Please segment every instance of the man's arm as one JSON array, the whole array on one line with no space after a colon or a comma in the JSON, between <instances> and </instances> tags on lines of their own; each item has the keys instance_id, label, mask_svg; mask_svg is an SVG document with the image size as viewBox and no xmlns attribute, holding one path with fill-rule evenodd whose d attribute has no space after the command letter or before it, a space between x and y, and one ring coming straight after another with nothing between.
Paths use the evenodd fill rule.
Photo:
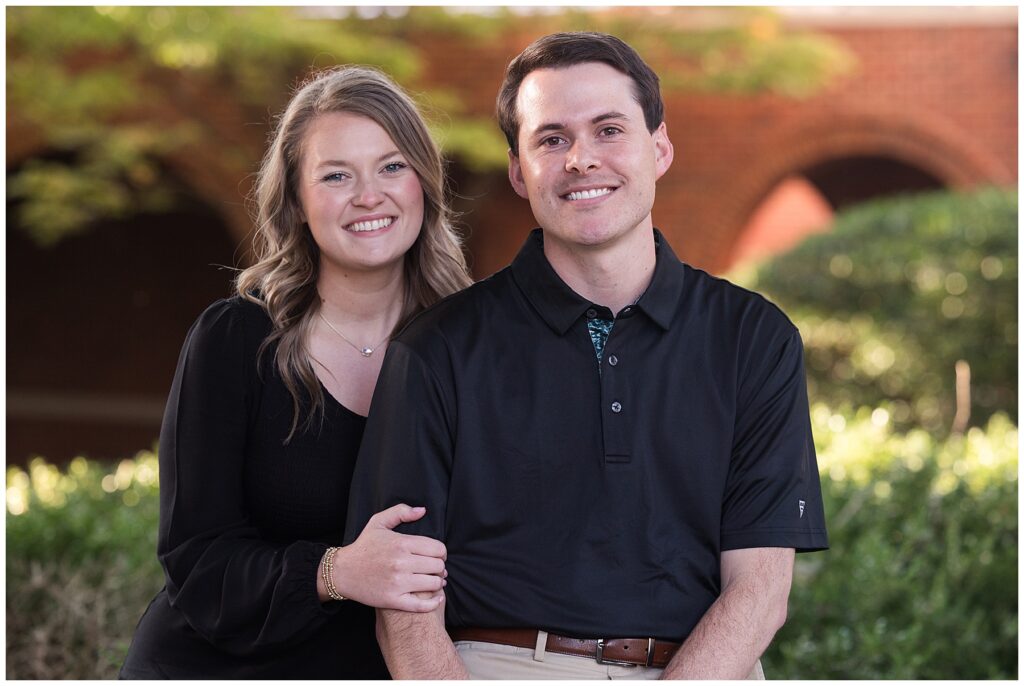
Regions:
<instances>
[{"instance_id":1,"label":"man's arm","mask_svg":"<svg viewBox=\"0 0 1024 686\"><path fill-rule=\"evenodd\" d=\"M345 542L349 544L357 539L366 523L376 513L396 503L402 502L427 508L425 516L416 521L402 524L398 532L426 536L444 542L451 467L454 451L455 404L451 370L439 361L445 355L438 354L426 359L402 340L394 340L389 346L375 390L350 490ZM444 623L444 601L432 612L419 614L377 609L377 637L390 672L395 679L424 678L466 678L466 673L445 630ZM422 598L429 598L429 594L418 594Z\"/></svg>"},{"instance_id":2,"label":"man's arm","mask_svg":"<svg viewBox=\"0 0 1024 686\"><path fill-rule=\"evenodd\" d=\"M745 679L785 620L794 564L794 548L750 548L724 551L721 555L721 593L691 633L663 673L662 679Z\"/></svg>"},{"instance_id":3,"label":"man's arm","mask_svg":"<svg viewBox=\"0 0 1024 686\"><path fill-rule=\"evenodd\" d=\"M444 622L444 602L438 609L429 613L415 613L396 610L377 610L377 638L391 676L394 680L409 679L469 679L468 674L445 629Z\"/></svg>"}]
</instances>

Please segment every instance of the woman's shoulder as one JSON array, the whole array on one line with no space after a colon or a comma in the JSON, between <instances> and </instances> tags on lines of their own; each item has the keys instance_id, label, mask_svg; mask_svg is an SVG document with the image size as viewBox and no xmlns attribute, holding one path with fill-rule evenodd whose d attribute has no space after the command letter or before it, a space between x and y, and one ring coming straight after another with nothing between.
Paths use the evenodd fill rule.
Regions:
<instances>
[{"instance_id":1,"label":"woman's shoulder","mask_svg":"<svg viewBox=\"0 0 1024 686\"><path fill-rule=\"evenodd\" d=\"M202 347L241 346L254 352L271 331L271 322L262 305L237 295L212 302L199 316L191 327L188 338L192 346L198 345Z\"/></svg>"},{"instance_id":2,"label":"woman's shoulder","mask_svg":"<svg viewBox=\"0 0 1024 686\"><path fill-rule=\"evenodd\" d=\"M200 319L216 320L225 317L250 320L255 322L262 321L270 321L263 304L255 300L235 294L229 297L219 299L210 304L200 315Z\"/></svg>"}]
</instances>

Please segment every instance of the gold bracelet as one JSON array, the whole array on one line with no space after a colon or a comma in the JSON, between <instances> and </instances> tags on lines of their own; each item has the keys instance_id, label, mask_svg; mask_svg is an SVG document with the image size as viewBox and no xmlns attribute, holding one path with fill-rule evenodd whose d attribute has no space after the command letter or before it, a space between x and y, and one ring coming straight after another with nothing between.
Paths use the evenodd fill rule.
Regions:
<instances>
[{"instance_id":1,"label":"gold bracelet","mask_svg":"<svg viewBox=\"0 0 1024 686\"><path fill-rule=\"evenodd\" d=\"M323 584L326 591L327 588L327 580L328 576L327 571L327 557L330 552L331 554L331 549L329 547L325 552L324 556L322 556L320 564L320 573Z\"/></svg>"},{"instance_id":2,"label":"gold bracelet","mask_svg":"<svg viewBox=\"0 0 1024 686\"><path fill-rule=\"evenodd\" d=\"M338 593L334 585L333 578L333 559L335 554L341 548L337 547L328 547L323 556L321 566L322 576L327 593L330 599L338 601L347 599Z\"/></svg>"}]
</instances>

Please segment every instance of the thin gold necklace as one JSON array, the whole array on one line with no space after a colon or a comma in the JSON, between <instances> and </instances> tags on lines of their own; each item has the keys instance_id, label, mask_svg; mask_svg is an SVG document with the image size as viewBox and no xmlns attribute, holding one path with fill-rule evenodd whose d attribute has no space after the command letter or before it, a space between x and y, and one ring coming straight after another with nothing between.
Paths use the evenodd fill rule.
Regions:
<instances>
[{"instance_id":1,"label":"thin gold necklace","mask_svg":"<svg viewBox=\"0 0 1024 686\"><path fill-rule=\"evenodd\" d=\"M318 312L319 316L331 330L359 352L363 357L370 357L378 347L388 341L390 336L387 336L375 345L363 347L358 345L353 342L326 319L322 312Z\"/></svg>"}]
</instances>

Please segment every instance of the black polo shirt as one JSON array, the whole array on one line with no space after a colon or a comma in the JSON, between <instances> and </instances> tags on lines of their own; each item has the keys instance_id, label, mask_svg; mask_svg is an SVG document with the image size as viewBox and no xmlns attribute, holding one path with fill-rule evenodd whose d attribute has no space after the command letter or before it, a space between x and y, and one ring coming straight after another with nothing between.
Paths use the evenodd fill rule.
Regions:
<instances>
[{"instance_id":1,"label":"black polo shirt","mask_svg":"<svg viewBox=\"0 0 1024 686\"><path fill-rule=\"evenodd\" d=\"M605 345L599 373L586 319L613 314L573 292L546 262L540 229L533 231L512 265L422 313L390 344L376 389L353 481L346 541L353 541L372 514L398 502L427 506L426 517L399 529L444 540L448 549L447 621L450 626L529 627L579 637L653 637L676 640L685 638L720 593L720 552L751 547L791 547L804 552L828 547L809 418L799 333L780 310L760 296L681 263L657 230L657 262L650 286L636 304L620 311Z\"/></svg>"}]
</instances>

